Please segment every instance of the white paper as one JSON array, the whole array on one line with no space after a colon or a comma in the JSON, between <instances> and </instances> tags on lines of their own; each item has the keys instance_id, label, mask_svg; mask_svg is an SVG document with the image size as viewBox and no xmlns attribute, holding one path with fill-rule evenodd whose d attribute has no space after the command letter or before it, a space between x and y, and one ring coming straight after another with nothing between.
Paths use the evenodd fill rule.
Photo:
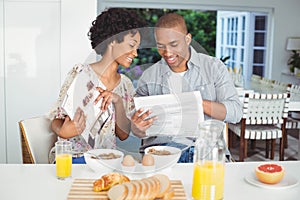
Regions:
<instances>
[{"instance_id":1,"label":"white paper","mask_svg":"<svg viewBox=\"0 0 300 200\"><path fill-rule=\"evenodd\" d=\"M91 133L90 131L101 113L100 106L102 101L100 100L95 106L94 103L95 99L98 97L99 93L96 89L97 86L102 87L100 88L106 89L104 85L100 84L99 80L95 73L88 68L85 68L77 74L69 88L66 96L62 105L62 107L66 112L71 119L73 119L76 111L78 107L82 109L86 117L86 128L82 134L81 134L87 142L88 141L88 137ZM91 135L93 137L95 136Z\"/></svg>"},{"instance_id":2,"label":"white paper","mask_svg":"<svg viewBox=\"0 0 300 200\"><path fill-rule=\"evenodd\" d=\"M153 113L149 117L157 116L158 118L150 128L146 132L147 136L164 135L176 136L180 135L185 136L195 136L197 133L199 123L204 121L204 117L202 103L202 99L201 95L199 91L183 93L151 96L135 97L134 99L136 110L143 108L145 112L150 109Z\"/></svg>"}]
</instances>

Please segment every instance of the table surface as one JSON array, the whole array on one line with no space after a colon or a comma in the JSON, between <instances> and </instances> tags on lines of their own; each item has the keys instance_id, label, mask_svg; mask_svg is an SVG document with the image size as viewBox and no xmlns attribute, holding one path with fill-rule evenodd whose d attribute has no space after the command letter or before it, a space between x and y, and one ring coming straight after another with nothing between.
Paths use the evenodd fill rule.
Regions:
<instances>
[{"instance_id":1,"label":"table surface","mask_svg":"<svg viewBox=\"0 0 300 200\"><path fill-rule=\"evenodd\" d=\"M86 165L73 165L72 178L62 181L57 179L55 175L55 165L47 164L0 164L0 184L1 186L0 199L7 200L34 199L53 200L66 200L73 181L76 178L90 178L95 179L100 178L103 173L108 173L107 169L101 173L95 173ZM268 199L277 200L281 200L285 199L290 200L298 200L300 196L300 183L294 186L286 189L268 189L255 186L250 184L245 181L245 177L254 173L255 166L263 162L237 162L233 163L226 163L225 168L225 186L224 199L233 200L237 199L250 200ZM171 180L181 180L184 186L188 199L191 199L191 193L193 170L193 163L185 164L177 164L172 168L166 169L160 172L168 175ZM300 161L282 161L280 162L274 162L280 164L286 168L286 176L291 176L300 181ZM137 179L145 177L147 175L134 175L137 177L130 177L128 178Z\"/></svg>"}]
</instances>

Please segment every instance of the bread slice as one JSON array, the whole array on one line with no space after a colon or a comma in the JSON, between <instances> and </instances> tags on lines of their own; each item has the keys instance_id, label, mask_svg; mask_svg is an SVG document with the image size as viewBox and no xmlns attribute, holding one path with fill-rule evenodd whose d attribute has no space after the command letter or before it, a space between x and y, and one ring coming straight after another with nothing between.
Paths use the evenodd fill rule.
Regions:
<instances>
[{"instance_id":1,"label":"bread slice","mask_svg":"<svg viewBox=\"0 0 300 200\"><path fill-rule=\"evenodd\" d=\"M128 192L128 188L123 184L119 184L114 186L109 189L107 194L109 199L112 200L124 200L127 196Z\"/></svg>"},{"instance_id":2,"label":"bread slice","mask_svg":"<svg viewBox=\"0 0 300 200\"><path fill-rule=\"evenodd\" d=\"M157 174L152 177L154 177L158 179L160 183L160 190L156 197L159 198L165 197L163 196L168 192L171 187L171 183L168 177L169 176L167 176L163 174Z\"/></svg>"},{"instance_id":3,"label":"bread slice","mask_svg":"<svg viewBox=\"0 0 300 200\"><path fill-rule=\"evenodd\" d=\"M133 196L133 200L140 200L142 196L144 191L141 189L143 189L141 183L139 181L135 180L130 182L135 185L136 189L136 193L134 197Z\"/></svg>"},{"instance_id":4,"label":"bread slice","mask_svg":"<svg viewBox=\"0 0 300 200\"><path fill-rule=\"evenodd\" d=\"M160 191L160 182L157 178L152 176L152 177L147 178L151 181L152 181L152 182L155 186L155 188L153 192L154 198L156 198Z\"/></svg>"},{"instance_id":5,"label":"bread slice","mask_svg":"<svg viewBox=\"0 0 300 200\"><path fill-rule=\"evenodd\" d=\"M150 199L154 199L153 195L154 187L152 184L152 182L151 182L146 178L145 178L140 181L145 182L148 187L148 192L146 196L146 198L150 200Z\"/></svg>"},{"instance_id":6,"label":"bread slice","mask_svg":"<svg viewBox=\"0 0 300 200\"><path fill-rule=\"evenodd\" d=\"M152 190L153 190L152 188L152 184L151 186L150 182L147 181L147 179L143 179L139 181L143 184L143 190L145 190L145 199L150 199Z\"/></svg>"},{"instance_id":7,"label":"bread slice","mask_svg":"<svg viewBox=\"0 0 300 200\"><path fill-rule=\"evenodd\" d=\"M148 182L149 182L151 186L152 189L150 194L149 199L155 199L160 190L160 189L159 185L157 185L153 178L148 178L144 180Z\"/></svg>"},{"instance_id":8,"label":"bread slice","mask_svg":"<svg viewBox=\"0 0 300 200\"><path fill-rule=\"evenodd\" d=\"M135 197L136 192L136 188L135 184L134 184L130 182L127 182L125 183L122 184L125 185L127 188L128 189L128 193L125 199L126 200L133 200Z\"/></svg>"},{"instance_id":9,"label":"bread slice","mask_svg":"<svg viewBox=\"0 0 300 200\"><path fill-rule=\"evenodd\" d=\"M148 195L149 189L148 184L142 181L143 180L138 180L139 184L140 183L142 190L142 192L140 196L139 195L139 200L141 199L144 200L148 199Z\"/></svg>"}]
</instances>

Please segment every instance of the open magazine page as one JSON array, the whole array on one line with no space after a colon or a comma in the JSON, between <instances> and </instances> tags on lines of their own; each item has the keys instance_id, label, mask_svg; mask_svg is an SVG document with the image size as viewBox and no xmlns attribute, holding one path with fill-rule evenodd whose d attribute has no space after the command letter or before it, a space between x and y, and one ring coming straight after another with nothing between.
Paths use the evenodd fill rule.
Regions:
<instances>
[{"instance_id":1,"label":"open magazine page","mask_svg":"<svg viewBox=\"0 0 300 200\"><path fill-rule=\"evenodd\" d=\"M201 95L199 91L194 92L180 93L175 95L173 94L161 95L138 97L134 98L135 105L137 110L142 108L146 111L150 109L153 113L149 117L157 116L158 118L150 128L146 132L147 136L163 135L176 136L195 136L197 131L199 122L204 121L204 117L202 103L202 99Z\"/></svg>"},{"instance_id":2,"label":"open magazine page","mask_svg":"<svg viewBox=\"0 0 300 200\"><path fill-rule=\"evenodd\" d=\"M62 105L62 107L70 117L72 120L78 107L79 108L82 109L86 117L86 128L82 134L82 135L87 142L89 134L92 134L90 130L91 130L101 113L100 107L101 101L98 102L97 105L93 105L95 100L99 94L99 93L96 89L97 86L101 87L104 89L106 89L104 85L102 85L97 76L92 70L91 68L83 68L76 76L74 79L67 92L67 94Z\"/></svg>"}]
</instances>

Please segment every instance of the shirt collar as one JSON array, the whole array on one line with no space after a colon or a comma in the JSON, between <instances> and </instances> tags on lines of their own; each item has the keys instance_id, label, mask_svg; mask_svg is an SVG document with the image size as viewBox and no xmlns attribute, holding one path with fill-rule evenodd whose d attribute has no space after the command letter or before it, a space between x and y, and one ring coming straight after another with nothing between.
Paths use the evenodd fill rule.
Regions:
<instances>
[{"instance_id":1,"label":"shirt collar","mask_svg":"<svg viewBox=\"0 0 300 200\"><path fill-rule=\"evenodd\" d=\"M190 48L190 58L187 64L188 64L188 68L191 68L195 66L200 66L199 57L198 59L197 53L193 47L191 45Z\"/></svg>"},{"instance_id":2,"label":"shirt collar","mask_svg":"<svg viewBox=\"0 0 300 200\"><path fill-rule=\"evenodd\" d=\"M171 74L171 70L166 61L162 58L160 62L159 61L159 65L162 65L160 66L161 72L162 75L168 74L169 76Z\"/></svg>"}]
</instances>

